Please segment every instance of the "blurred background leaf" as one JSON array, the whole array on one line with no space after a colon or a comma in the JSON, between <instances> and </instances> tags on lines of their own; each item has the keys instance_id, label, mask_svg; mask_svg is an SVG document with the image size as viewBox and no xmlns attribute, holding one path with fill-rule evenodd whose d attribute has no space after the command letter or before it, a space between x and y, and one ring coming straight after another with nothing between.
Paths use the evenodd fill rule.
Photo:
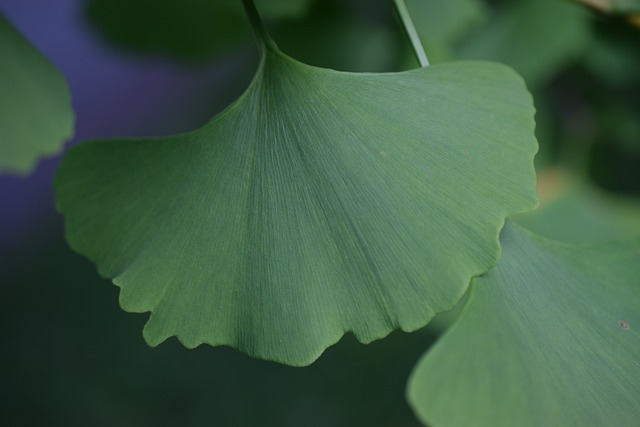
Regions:
<instances>
[{"instance_id":1,"label":"blurred background leaf","mask_svg":"<svg viewBox=\"0 0 640 427\"><path fill-rule=\"evenodd\" d=\"M561 169L548 169L538 174L538 190L541 201L540 205L536 210L516 216L514 220L528 229L542 236L567 243L593 243L627 239L633 236L640 236L640 199L612 195L596 188L591 184Z\"/></svg>"},{"instance_id":2,"label":"blurred background leaf","mask_svg":"<svg viewBox=\"0 0 640 427\"><path fill-rule=\"evenodd\" d=\"M370 2L359 0L344 1L336 0L256 0L257 6L262 16L272 28L272 35L283 51L307 64L348 71L389 71L396 67L399 30L393 18L391 5L380 1ZM183 2L142 0L87 0L86 16L106 41L127 51L166 56L189 62L208 60L236 49L253 48L252 33L239 0L188 0Z\"/></svg>"},{"instance_id":3,"label":"blurred background leaf","mask_svg":"<svg viewBox=\"0 0 640 427\"><path fill-rule=\"evenodd\" d=\"M453 49L464 37L469 35L489 18L489 7L480 0L407 0L407 6L418 31L424 47L428 54L431 64L453 59L455 55Z\"/></svg>"},{"instance_id":4,"label":"blurred background leaf","mask_svg":"<svg viewBox=\"0 0 640 427\"><path fill-rule=\"evenodd\" d=\"M27 174L34 168L37 161L44 156L49 156L61 150L63 143L72 136L75 116L71 106L71 95L63 77L53 64L51 63L13 27L0 10L0 54L3 58L0 62L0 174L5 173Z\"/></svg>"},{"instance_id":5,"label":"blurred background leaf","mask_svg":"<svg viewBox=\"0 0 640 427\"><path fill-rule=\"evenodd\" d=\"M106 39L118 46L134 52L163 54L185 60L203 60L225 53L252 40L252 33L244 14L244 10L240 0L183 0L178 2L170 0L88 0L86 4L86 16ZM256 3L265 19L283 19L299 17L307 13L309 7L313 0L257 0Z\"/></svg>"},{"instance_id":6,"label":"blurred background leaf","mask_svg":"<svg viewBox=\"0 0 640 427\"><path fill-rule=\"evenodd\" d=\"M393 11L390 2L355 0L350 1L336 0L315 1L307 14L296 19L278 21L272 28L272 36L280 48L287 54L302 62L312 65L344 71L365 72L380 72L396 70L403 44L401 32L393 18Z\"/></svg>"},{"instance_id":7,"label":"blurred background leaf","mask_svg":"<svg viewBox=\"0 0 640 427\"><path fill-rule=\"evenodd\" d=\"M522 0L515 2L509 2L504 6L495 10L483 29L466 39L457 50L456 57L462 59L479 59L499 61L511 66L522 75L530 88L534 89L546 83L561 70L584 53L590 41L590 34L588 24L588 13L580 7L569 2L556 0Z\"/></svg>"}]
</instances>

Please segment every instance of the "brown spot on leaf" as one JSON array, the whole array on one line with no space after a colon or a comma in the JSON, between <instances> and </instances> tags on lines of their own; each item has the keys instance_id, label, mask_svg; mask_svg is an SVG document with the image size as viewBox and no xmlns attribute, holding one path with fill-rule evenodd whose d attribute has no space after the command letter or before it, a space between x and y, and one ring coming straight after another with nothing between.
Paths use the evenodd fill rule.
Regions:
<instances>
[{"instance_id":1,"label":"brown spot on leaf","mask_svg":"<svg viewBox=\"0 0 640 427\"><path fill-rule=\"evenodd\" d=\"M381 157L387 157L387 152L383 150L382 149L379 153Z\"/></svg>"},{"instance_id":2,"label":"brown spot on leaf","mask_svg":"<svg viewBox=\"0 0 640 427\"><path fill-rule=\"evenodd\" d=\"M620 320L619 324L622 329L627 330L629 329L629 325L626 321L622 320Z\"/></svg>"}]
</instances>

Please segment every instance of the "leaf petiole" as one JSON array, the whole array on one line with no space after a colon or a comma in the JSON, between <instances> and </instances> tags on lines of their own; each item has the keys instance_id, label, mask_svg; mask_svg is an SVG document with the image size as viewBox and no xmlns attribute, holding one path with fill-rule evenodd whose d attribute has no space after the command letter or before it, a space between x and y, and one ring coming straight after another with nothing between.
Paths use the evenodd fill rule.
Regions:
<instances>
[{"instance_id":1,"label":"leaf petiole","mask_svg":"<svg viewBox=\"0 0 640 427\"><path fill-rule=\"evenodd\" d=\"M406 34L412 45L415 54L422 68L430 65L425 51L413 22L407 8L404 0L394 0L395 7L401 21Z\"/></svg>"},{"instance_id":2,"label":"leaf petiole","mask_svg":"<svg viewBox=\"0 0 640 427\"><path fill-rule=\"evenodd\" d=\"M253 0L242 0L248 18L261 48L265 47L271 50L278 51L277 45L269 35L264 25L256 8Z\"/></svg>"}]
</instances>

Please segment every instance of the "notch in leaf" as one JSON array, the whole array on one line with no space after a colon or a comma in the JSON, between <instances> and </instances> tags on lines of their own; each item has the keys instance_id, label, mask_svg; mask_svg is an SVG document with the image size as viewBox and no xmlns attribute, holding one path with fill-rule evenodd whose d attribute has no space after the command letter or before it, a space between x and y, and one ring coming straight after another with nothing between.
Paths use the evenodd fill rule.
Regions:
<instances>
[{"instance_id":1,"label":"notch in leaf","mask_svg":"<svg viewBox=\"0 0 640 427\"><path fill-rule=\"evenodd\" d=\"M498 234L507 215L532 208L536 204L533 159L536 149L532 101L521 78L506 66L479 62L454 63L392 74L355 74L311 67L282 54L262 30L262 60L252 83L242 97L202 128L186 134L154 139L92 141L73 148L64 159L55 180L58 209L65 215L67 239L74 249L97 263L100 273L121 288L120 301L125 311L152 312L143 334L149 344L156 345L174 334L189 349L202 343L231 346L253 356L293 365L307 365L349 330L363 343L383 337L397 327L409 332L424 326L435 313L451 308L464 294L471 277L492 268L499 256Z\"/></svg>"}]
</instances>

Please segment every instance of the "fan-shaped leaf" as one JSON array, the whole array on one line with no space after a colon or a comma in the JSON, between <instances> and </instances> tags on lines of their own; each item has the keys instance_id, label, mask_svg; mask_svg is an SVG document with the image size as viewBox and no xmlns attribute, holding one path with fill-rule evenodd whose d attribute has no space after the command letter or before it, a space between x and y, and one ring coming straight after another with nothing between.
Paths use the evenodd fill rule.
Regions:
<instances>
[{"instance_id":1,"label":"fan-shaped leaf","mask_svg":"<svg viewBox=\"0 0 640 427\"><path fill-rule=\"evenodd\" d=\"M63 78L53 65L40 54L0 13L0 173L7 172L23 174L30 172L40 157L53 154L61 149L65 140L71 137L73 130L74 115L71 107L69 91Z\"/></svg>"},{"instance_id":2,"label":"fan-shaped leaf","mask_svg":"<svg viewBox=\"0 0 640 427\"><path fill-rule=\"evenodd\" d=\"M640 418L640 265L640 240L597 246L576 246L557 243L534 235L508 222L501 239L503 254L497 267L475 280L468 303L460 319L422 359L412 374L408 390L409 400L420 419L431 426L523 426L635 426Z\"/></svg>"},{"instance_id":3,"label":"fan-shaped leaf","mask_svg":"<svg viewBox=\"0 0 640 427\"><path fill-rule=\"evenodd\" d=\"M411 331L424 326L434 313L452 307L464 293L472 276L486 271L498 261L498 234L506 215L535 205L533 158L536 148L532 102L521 78L504 66L487 63L454 63L394 74L353 74L306 66L276 51L268 51L250 88L238 101L198 131L160 139L99 141L82 144L68 152L55 181L58 207L66 216L67 236L73 248L96 262L100 272L121 287L121 306L131 312L153 311L143 333L152 346L175 334L189 348L203 343L229 345L255 356L296 365L306 365L349 330L364 342L383 337L396 327Z\"/></svg>"}]
</instances>

